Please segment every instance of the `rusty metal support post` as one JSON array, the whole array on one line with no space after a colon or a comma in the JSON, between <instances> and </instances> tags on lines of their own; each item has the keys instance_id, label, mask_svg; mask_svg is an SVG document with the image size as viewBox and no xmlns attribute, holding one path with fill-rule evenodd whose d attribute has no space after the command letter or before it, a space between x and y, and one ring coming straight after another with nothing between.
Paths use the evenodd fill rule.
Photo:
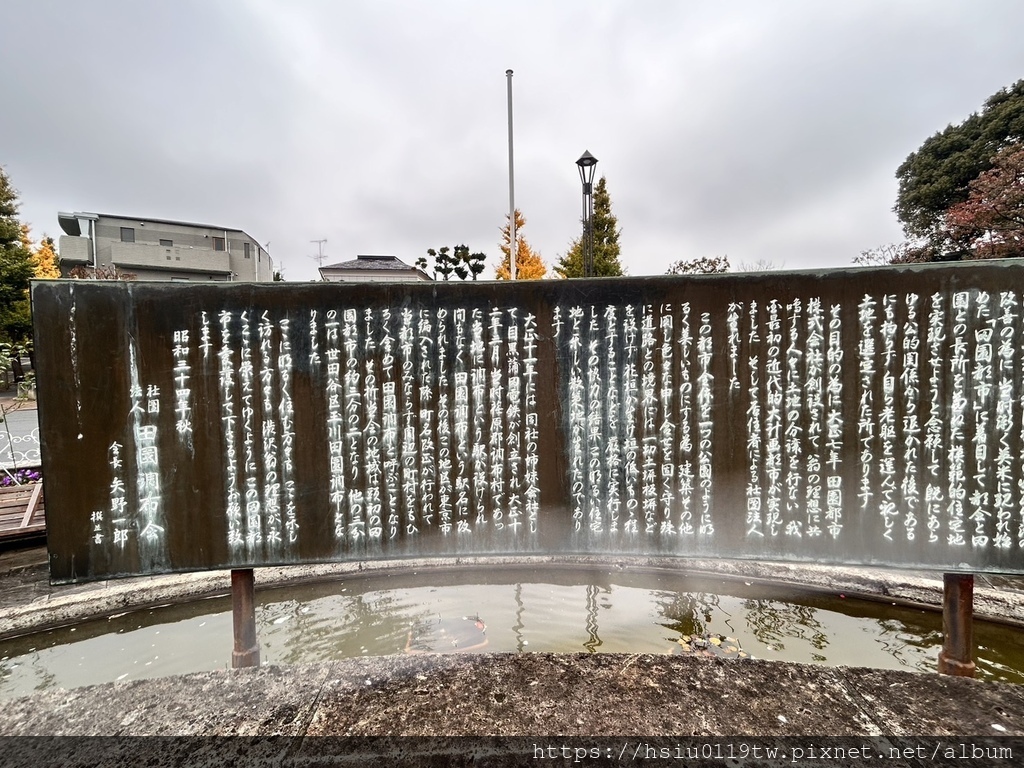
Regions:
<instances>
[{"instance_id":1,"label":"rusty metal support post","mask_svg":"<svg viewBox=\"0 0 1024 768\"><path fill-rule=\"evenodd\" d=\"M260 656L255 619L255 604L254 571L250 569L231 570L234 647L232 655L232 668L255 667L260 666Z\"/></svg>"},{"instance_id":2,"label":"rusty metal support post","mask_svg":"<svg viewBox=\"0 0 1024 768\"><path fill-rule=\"evenodd\" d=\"M973 600L974 574L945 573L943 577L944 583L943 612L943 647L939 654L938 673L959 676L974 677L976 666L973 660Z\"/></svg>"}]
</instances>

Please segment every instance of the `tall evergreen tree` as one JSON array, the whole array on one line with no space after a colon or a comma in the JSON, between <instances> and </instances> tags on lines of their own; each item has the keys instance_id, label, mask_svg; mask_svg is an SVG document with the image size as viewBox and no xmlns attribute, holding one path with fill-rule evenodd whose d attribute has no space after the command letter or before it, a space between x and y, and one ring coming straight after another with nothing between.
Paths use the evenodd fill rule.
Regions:
<instances>
[{"instance_id":1,"label":"tall evergreen tree","mask_svg":"<svg viewBox=\"0 0 1024 768\"><path fill-rule=\"evenodd\" d=\"M17 195L4 170L0 166L0 341L21 342L31 335L31 320L28 297L29 280L33 277L34 267L28 231L19 221Z\"/></svg>"},{"instance_id":2,"label":"tall evergreen tree","mask_svg":"<svg viewBox=\"0 0 1024 768\"><path fill-rule=\"evenodd\" d=\"M516 229L516 280L523 280L540 279L546 274L547 269L539 253L535 252L522 235L522 231L526 221L518 208L514 210ZM509 217L506 213L506 220L502 230L502 240L499 246L503 254L503 258L496 270L496 278L500 280L507 280L511 278L510 267L510 259L511 237Z\"/></svg>"},{"instance_id":3,"label":"tall evergreen tree","mask_svg":"<svg viewBox=\"0 0 1024 768\"><path fill-rule=\"evenodd\" d=\"M601 176L595 188L593 224L594 260L595 276L602 277L620 276L624 274L620 259L619 237L621 233L616 217L613 213L605 177ZM554 268L559 275L567 278L584 276L582 236L572 242L567 253L563 256Z\"/></svg>"}]
</instances>

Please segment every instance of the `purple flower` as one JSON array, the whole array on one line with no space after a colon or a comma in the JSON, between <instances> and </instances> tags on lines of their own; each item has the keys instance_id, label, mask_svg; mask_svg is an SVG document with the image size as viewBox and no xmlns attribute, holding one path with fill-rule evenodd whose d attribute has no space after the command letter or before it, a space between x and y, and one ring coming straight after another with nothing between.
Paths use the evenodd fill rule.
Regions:
<instances>
[{"instance_id":1,"label":"purple flower","mask_svg":"<svg viewBox=\"0 0 1024 768\"><path fill-rule=\"evenodd\" d=\"M41 472L37 470L27 469L19 469L14 471L13 476L9 473L4 473L0 480L0 487L11 487L17 485L36 483L41 481Z\"/></svg>"}]
</instances>

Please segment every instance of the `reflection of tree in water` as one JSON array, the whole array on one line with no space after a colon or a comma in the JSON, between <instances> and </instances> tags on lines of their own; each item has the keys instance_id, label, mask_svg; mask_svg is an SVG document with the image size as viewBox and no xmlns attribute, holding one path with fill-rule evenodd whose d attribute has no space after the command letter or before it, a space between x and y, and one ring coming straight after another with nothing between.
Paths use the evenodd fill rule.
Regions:
<instances>
[{"instance_id":1,"label":"reflection of tree in water","mask_svg":"<svg viewBox=\"0 0 1024 768\"><path fill-rule=\"evenodd\" d=\"M524 651L526 644L523 634L524 625L523 618L525 607L522 597L522 583L515 583L514 598L516 608L515 615L516 621L512 628L516 638L517 652L521 653Z\"/></svg>"},{"instance_id":2,"label":"reflection of tree in water","mask_svg":"<svg viewBox=\"0 0 1024 768\"><path fill-rule=\"evenodd\" d=\"M40 654L37 653L33 655L31 665L38 681L34 687L34 691L44 691L57 687L57 677L40 658Z\"/></svg>"},{"instance_id":3,"label":"reflection of tree in water","mask_svg":"<svg viewBox=\"0 0 1024 768\"><path fill-rule=\"evenodd\" d=\"M715 613L719 612L728 617L726 623L732 618L721 606L720 598L718 594L699 592L682 592L678 593L656 593L656 602L662 615L668 620L660 625L682 635L702 635L706 633Z\"/></svg>"},{"instance_id":4,"label":"reflection of tree in water","mask_svg":"<svg viewBox=\"0 0 1024 768\"><path fill-rule=\"evenodd\" d=\"M588 640L583 644L589 653L595 653L599 647L603 644L599 636L598 631L597 612L598 608L597 597L599 588L593 584L588 584L586 590L586 629L588 633Z\"/></svg>"},{"instance_id":5,"label":"reflection of tree in water","mask_svg":"<svg viewBox=\"0 0 1024 768\"><path fill-rule=\"evenodd\" d=\"M0 659L0 692L5 689L26 691L26 684L31 684L33 691L46 691L58 687L57 675L51 671L47 663L43 661L41 652L33 649L27 659L23 654L15 661L8 657Z\"/></svg>"},{"instance_id":6,"label":"reflection of tree in water","mask_svg":"<svg viewBox=\"0 0 1024 768\"><path fill-rule=\"evenodd\" d=\"M805 641L818 650L824 650L829 644L826 626L817 617L817 608L794 603L788 603L771 600L748 599L744 601L745 619L748 629L755 638L764 644L781 649L785 648L785 639L799 639Z\"/></svg>"},{"instance_id":7,"label":"reflection of tree in water","mask_svg":"<svg viewBox=\"0 0 1024 768\"><path fill-rule=\"evenodd\" d=\"M893 618L882 618L877 620L881 631L876 639L883 650L903 666L922 671L934 671L936 649L942 646L943 640L942 631L911 630L904 621ZM920 653L907 653L908 649L916 649Z\"/></svg>"},{"instance_id":8,"label":"reflection of tree in water","mask_svg":"<svg viewBox=\"0 0 1024 768\"><path fill-rule=\"evenodd\" d=\"M287 600L264 606L257 618L259 636L262 644L269 648L276 663L296 664L310 658L327 660L357 655L363 650L370 655L401 652L405 646L410 626L417 621L426 621L432 614L431 610L420 607L418 611L405 601L399 600L394 591L347 595L332 595L309 601Z\"/></svg>"}]
</instances>

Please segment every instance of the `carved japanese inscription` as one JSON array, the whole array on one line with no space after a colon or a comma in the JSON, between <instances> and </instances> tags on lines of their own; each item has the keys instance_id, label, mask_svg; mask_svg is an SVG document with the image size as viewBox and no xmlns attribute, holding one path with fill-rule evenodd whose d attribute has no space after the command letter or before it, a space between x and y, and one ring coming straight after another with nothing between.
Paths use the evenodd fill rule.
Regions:
<instances>
[{"instance_id":1,"label":"carved japanese inscription","mask_svg":"<svg viewBox=\"0 0 1024 768\"><path fill-rule=\"evenodd\" d=\"M63 582L145 573L381 557L549 553L692 555L1024 572L1024 267L1010 261L981 264L705 277L425 286L111 284L52 281L35 283L33 296L52 579Z\"/></svg>"}]
</instances>

